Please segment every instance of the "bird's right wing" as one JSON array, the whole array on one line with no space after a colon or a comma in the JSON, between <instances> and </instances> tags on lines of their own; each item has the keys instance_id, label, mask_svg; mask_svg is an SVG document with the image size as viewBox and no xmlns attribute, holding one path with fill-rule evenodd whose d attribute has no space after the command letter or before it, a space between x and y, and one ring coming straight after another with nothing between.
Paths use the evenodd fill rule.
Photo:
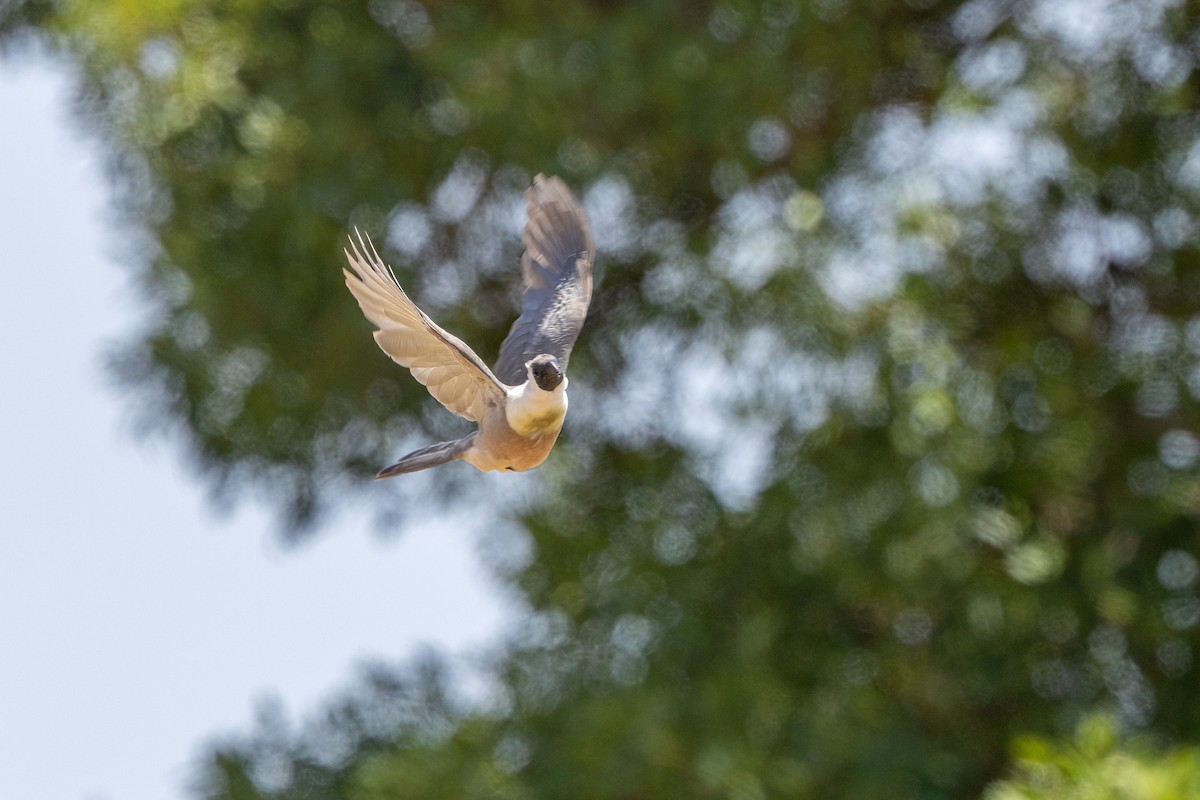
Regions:
<instances>
[{"instance_id":1,"label":"bird's right wing","mask_svg":"<svg viewBox=\"0 0 1200 800\"><path fill-rule=\"evenodd\" d=\"M501 402L506 395L506 389L484 363L468 346L436 324L409 299L368 239L364 240L360 232L357 243L351 238L351 250L345 251L349 264L358 276L343 268L348 287L358 301L365 316L380 329L373 334L381 349L399 364L408 368L413 376L428 389L431 395L451 411L477 423L489 405Z\"/></svg>"},{"instance_id":2,"label":"bird's right wing","mask_svg":"<svg viewBox=\"0 0 1200 800\"><path fill-rule=\"evenodd\" d=\"M494 373L509 386L526 382L526 362L540 354L554 355L565 369L574 343L584 323L592 292L592 269L595 253L594 240L586 213L560 178L538 175L527 192L528 216L523 238L526 249L520 262L525 286L522 312L502 344Z\"/></svg>"}]
</instances>

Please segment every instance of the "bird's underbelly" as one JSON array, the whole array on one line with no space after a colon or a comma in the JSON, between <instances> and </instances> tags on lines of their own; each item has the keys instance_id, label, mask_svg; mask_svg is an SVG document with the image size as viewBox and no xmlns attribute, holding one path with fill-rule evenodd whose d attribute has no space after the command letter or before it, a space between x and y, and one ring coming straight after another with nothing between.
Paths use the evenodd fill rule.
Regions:
<instances>
[{"instance_id":1,"label":"bird's underbelly","mask_svg":"<svg viewBox=\"0 0 1200 800\"><path fill-rule=\"evenodd\" d=\"M552 449L561 429L561 425L547 432L526 436L519 435L506 425L492 426L482 426L474 445L462 458L482 471L506 470L511 471L525 471L541 465Z\"/></svg>"}]
</instances>

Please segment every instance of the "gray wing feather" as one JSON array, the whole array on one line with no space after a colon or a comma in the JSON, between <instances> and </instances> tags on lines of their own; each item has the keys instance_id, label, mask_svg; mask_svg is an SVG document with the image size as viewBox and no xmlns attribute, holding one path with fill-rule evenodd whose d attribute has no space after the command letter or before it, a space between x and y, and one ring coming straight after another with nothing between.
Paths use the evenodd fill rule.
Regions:
<instances>
[{"instance_id":1,"label":"gray wing feather","mask_svg":"<svg viewBox=\"0 0 1200 800\"><path fill-rule=\"evenodd\" d=\"M505 388L483 362L466 344L437 325L409 299L371 244L359 234L359 242L351 241L351 250L345 253L354 274L343 268L347 285L358 301L365 316L380 328L374 335L381 349L410 372L440 402L451 411L471 421L479 422L488 406L501 402L506 394Z\"/></svg>"},{"instance_id":2,"label":"gray wing feather","mask_svg":"<svg viewBox=\"0 0 1200 800\"><path fill-rule=\"evenodd\" d=\"M527 192L528 216L523 238L525 250L521 263L525 286L522 313L514 323L501 347L494 374L507 385L520 385L526 381L526 363L539 354L550 354L557 358L565 370L574 343L584 323L591 297L595 245L586 213L561 179L538 175Z\"/></svg>"}]
</instances>

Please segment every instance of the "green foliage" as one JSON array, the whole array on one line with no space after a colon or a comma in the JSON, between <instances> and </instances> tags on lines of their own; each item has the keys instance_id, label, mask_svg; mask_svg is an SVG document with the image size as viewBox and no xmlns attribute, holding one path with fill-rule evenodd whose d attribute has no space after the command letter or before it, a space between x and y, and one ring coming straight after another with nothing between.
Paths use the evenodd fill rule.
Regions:
<instances>
[{"instance_id":1,"label":"green foliage","mask_svg":"<svg viewBox=\"0 0 1200 800\"><path fill-rule=\"evenodd\" d=\"M219 497L247 487L274 497L297 533L338 497L372 501L391 526L460 502L486 510L491 563L530 606L529 620L489 665L490 703L456 701L448 666L367 678L325 717L295 732L273 724L213 754L202 790L207 797L973 797L1002 772L1012 736L1063 732L1096 708L1113 707L1124 725L1183 743L1200 738L1200 707L1193 700L1199 630L1200 398L1200 119L1195 112L1196 7L1114 1L1093 19L1055 2L725 2L713 4L349 3L184 0L154 4L62 0L34 24L82 65L81 118L108 141L134 241L129 256L158 312L142 339L127 344L116 365L157 422L179 431ZM595 305L571 364L571 418L551 460L529 476L486 476L453 467L376 486L368 476L403 448L463 430L375 348L338 272L340 241L352 224L376 233L402 282L429 313L491 360L515 312L520 194L536 171L564 174L591 209L599 251Z\"/></svg>"},{"instance_id":2,"label":"green foliage","mask_svg":"<svg viewBox=\"0 0 1200 800\"><path fill-rule=\"evenodd\" d=\"M708 221L720 201L751 180L785 166L804 182L814 182L832 163L834 146L867 106L878 74L894 75L888 89L898 98L926 92L924 84L898 69L920 43L920 24L933 13L890 3L885 14L908 33L894 41L873 15L820 23L808 10L784 4L767 17L728 7L717 13L685 5L442 4L425 9L418 3L212 2L127 3L63 0L46 24L85 66L82 117L114 145L114 169L131 222L146 230L129 248L160 311L151 330L118 356L119 373L148 397L146 423L182 431L199 466L221 496L256 485L284 500L292 531L310 524L330 497L344 496L397 448L395 432L444 425L423 415L423 391L372 350L354 308L340 299L339 251L351 224L378 232L389 216L399 231L399 277L449 327L491 359L511 320L515 292L511 268L519 244L511 225L516 198L534 172L564 172L580 185L601 175L620 176L629 245L606 252L607 306L621 306L622 289L635 290L647 265L638 235L655 216L684 221L683 235L705 245ZM744 147L749 128L760 118L779 128L785 112L798 120L789 146L766 161ZM859 43L860 57L838 63L830 50L848 39ZM646 318L625 307L610 325ZM598 313L589 337L600 337L605 318Z\"/></svg>"},{"instance_id":3,"label":"green foliage","mask_svg":"<svg viewBox=\"0 0 1200 800\"><path fill-rule=\"evenodd\" d=\"M1027 737L1018 741L1015 750L1018 766L1016 777L990 785L984 796L985 800L1145 800L1166 800L1200 795L1200 749L1192 747L1163 750L1142 738L1126 743L1118 742L1116 725L1110 717L1096 715L1084 719L1078 727L1074 741L1066 743L1039 737Z\"/></svg>"}]
</instances>

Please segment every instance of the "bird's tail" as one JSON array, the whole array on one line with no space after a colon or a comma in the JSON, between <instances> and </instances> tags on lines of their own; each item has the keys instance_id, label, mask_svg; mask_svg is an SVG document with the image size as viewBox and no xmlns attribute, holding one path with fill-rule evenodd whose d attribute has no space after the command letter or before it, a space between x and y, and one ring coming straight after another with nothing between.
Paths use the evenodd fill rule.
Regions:
<instances>
[{"instance_id":1,"label":"bird's tail","mask_svg":"<svg viewBox=\"0 0 1200 800\"><path fill-rule=\"evenodd\" d=\"M477 431L461 439L438 443L415 451L404 456L397 463L382 470L377 475L377 480L430 468L459 459L471 448L477 435Z\"/></svg>"}]
</instances>

